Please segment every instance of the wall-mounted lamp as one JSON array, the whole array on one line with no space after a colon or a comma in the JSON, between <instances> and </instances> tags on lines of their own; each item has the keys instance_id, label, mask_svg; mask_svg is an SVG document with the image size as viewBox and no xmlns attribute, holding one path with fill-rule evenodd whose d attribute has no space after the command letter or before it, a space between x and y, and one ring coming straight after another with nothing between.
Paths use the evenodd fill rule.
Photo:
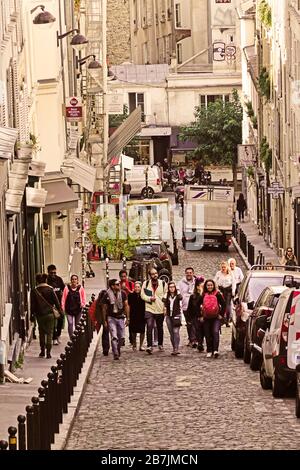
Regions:
<instances>
[{"instance_id":1,"label":"wall-mounted lamp","mask_svg":"<svg viewBox=\"0 0 300 470\"><path fill-rule=\"evenodd\" d=\"M69 216L63 214L61 211L57 211L57 215L58 215L57 219L62 220L63 220Z\"/></svg>"},{"instance_id":2,"label":"wall-mounted lamp","mask_svg":"<svg viewBox=\"0 0 300 470\"><path fill-rule=\"evenodd\" d=\"M35 7L30 11L31 14L35 12L38 8L41 8L42 11L36 15L34 19L33 18L33 23L36 25L48 25L52 26L52 22L53 24L56 20L56 19L50 12L46 11L45 10L45 6L43 5L39 5Z\"/></svg>"},{"instance_id":3,"label":"wall-mounted lamp","mask_svg":"<svg viewBox=\"0 0 300 470\"><path fill-rule=\"evenodd\" d=\"M76 32L76 33L72 38L71 42L70 43L73 48L78 52L84 49L88 43L88 41L86 37L80 34L78 29L73 29L61 35L60 36L57 31L57 35L57 47L59 47L59 40L64 38L71 34Z\"/></svg>"},{"instance_id":4,"label":"wall-mounted lamp","mask_svg":"<svg viewBox=\"0 0 300 470\"><path fill-rule=\"evenodd\" d=\"M107 80L110 81L117 80L117 78L113 72L108 68L107 75Z\"/></svg>"}]
</instances>

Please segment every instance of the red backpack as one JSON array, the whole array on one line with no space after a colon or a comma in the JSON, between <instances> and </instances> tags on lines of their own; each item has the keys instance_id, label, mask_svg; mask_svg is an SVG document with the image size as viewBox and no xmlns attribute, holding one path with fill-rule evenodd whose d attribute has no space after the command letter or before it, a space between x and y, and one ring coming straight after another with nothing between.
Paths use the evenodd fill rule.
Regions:
<instances>
[{"instance_id":1,"label":"red backpack","mask_svg":"<svg viewBox=\"0 0 300 470\"><path fill-rule=\"evenodd\" d=\"M220 308L219 305L217 297L217 291L215 291L210 294L206 293L204 294L203 301L202 309L203 313L203 317L207 319L213 318L217 318L219 313Z\"/></svg>"}]
</instances>

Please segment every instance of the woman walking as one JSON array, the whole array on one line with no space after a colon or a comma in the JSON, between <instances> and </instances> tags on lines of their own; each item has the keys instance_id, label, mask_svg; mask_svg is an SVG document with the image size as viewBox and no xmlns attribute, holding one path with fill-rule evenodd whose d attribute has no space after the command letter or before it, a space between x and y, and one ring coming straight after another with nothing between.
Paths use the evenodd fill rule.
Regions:
<instances>
[{"instance_id":1,"label":"woman walking","mask_svg":"<svg viewBox=\"0 0 300 470\"><path fill-rule=\"evenodd\" d=\"M53 311L53 305L62 313L59 301L52 287L47 284L47 274L36 274L36 288L32 289L30 298L31 308L31 322L35 319L37 320L39 330L40 352L39 357L45 357L45 348L47 352L47 358L51 358L51 354L52 340L55 323L55 319Z\"/></svg>"},{"instance_id":2,"label":"woman walking","mask_svg":"<svg viewBox=\"0 0 300 470\"><path fill-rule=\"evenodd\" d=\"M207 348L207 359L212 357L217 358L219 355L219 340L221 324L225 311L226 306L222 294L217 290L215 282L212 280L207 280L204 285L203 292L201 299L201 321L203 323Z\"/></svg>"},{"instance_id":3,"label":"woman walking","mask_svg":"<svg viewBox=\"0 0 300 470\"><path fill-rule=\"evenodd\" d=\"M228 260L228 264L230 271L233 275L236 282L236 289L235 294L237 294L239 287L244 278L244 275L241 269L242 268L237 267L236 261L233 257Z\"/></svg>"},{"instance_id":4,"label":"woman walking","mask_svg":"<svg viewBox=\"0 0 300 470\"><path fill-rule=\"evenodd\" d=\"M145 301L141 297L141 291L142 283L137 280L134 284L134 292L128 294L128 302L130 310L129 331L131 340L132 348L135 351L137 347L137 334L139 333L140 344L139 349L141 351L146 351L143 347L144 340L145 336Z\"/></svg>"},{"instance_id":5,"label":"woman walking","mask_svg":"<svg viewBox=\"0 0 300 470\"><path fill-rule=\"evenodd\" d=\"M236 282L235 278L226 262L221 262L221 270L217 272L214 280L218 288L223 295L226 305L226 315L225 313L226 326L229 327L229 320L231 319L231 315L232 299L235 294L236 290Z\"/></svg>"},{"instance_id":6,"label":"woman walking","mask_svg":"<svg viewBox=\"0 0 300 470\"><path fill-rule=\"evenodd\" d=\"M241 192L237 201L237 209L239 216L239 220L240 222L244 222L244 214L247 209L247 204L243 194Z\"/></svg>"},{"instance_id":7,"label":"woman walking","mask_svg":"<svg viewBox=\"0 0 300 470\"><path fill-rule=\"evenodd\" d=\"M176 355L180 354L179 352L180 336L180 330L182 314L182 306L181 302L183 297L178 293L176 285L174 282L169 282L166 297L164 300L165 307L164 309L164 313L166 317L166 321L170 336L171 341L173 348L172 355Z\"/></svg>"},{"instance_id":8,"label":"woman walking","mask_svg":"<svg viewBox=\"0 0 300 470\"><path fill-rule=\"evenodd\" d=\"M72 337L74 329L80 321L82 310L86 303L86 295L83 287L79 284L79 280L77 275L72 275L70 284L66 286L63 292L62 301L62 309L66 312L67 316L68 326L68 331L70 339Z\"/></svg>"},{"instance_id":9,"label":"woman walking","mask_svg":"<svg viewBox=\"0 0 300 470\"><path fill-rule=\"evenodd\" d=\"M204 337L204 333L203 322L200 321L200 307L203 289L203 285L204 277L197 277L195 281L195 286L193 294L190 296L188 304L187 313L189 318L191 318L192 324L192 332L193 338L195 338L197 342L197 346L199 353L204 351L203 343Z\"/></svg>"}]
</instances>

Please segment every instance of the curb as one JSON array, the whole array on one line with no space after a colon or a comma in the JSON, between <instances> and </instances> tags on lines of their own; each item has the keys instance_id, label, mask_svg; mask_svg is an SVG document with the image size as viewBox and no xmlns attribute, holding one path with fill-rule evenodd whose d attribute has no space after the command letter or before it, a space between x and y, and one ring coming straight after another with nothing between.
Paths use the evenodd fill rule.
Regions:
<instances>
[{"instance_id":1,"label":"curb","mask_svg":"<svg viewBox=\"0 0 300 470\"><path fill-rule=\"evenodd\" d=\"M94 360L95 355L97 350L100 338L99 334L95 335L88 351L86 359L83 366L82 372L81 372L71 400L70 404L68 404L68 411L63 417L63 422L59 428L59 433L55 434L55 442L51 446L51 450L64 450L70 433L73 426L73 423L75 418L82 399L83 395L91 370Z\"/></svg>"},{"instance_id":2,"label":"curb","mask_svg":"<svg viewBox=\"0 0 300 470\"><path fill-rule=\"evenodd\" d=\"M232 237L232 240L233 244L245 265L247 269L251 269L251 266L243 252L238 244L236 239L234 238L236 237Z\"/></svg>"}]
</instances>

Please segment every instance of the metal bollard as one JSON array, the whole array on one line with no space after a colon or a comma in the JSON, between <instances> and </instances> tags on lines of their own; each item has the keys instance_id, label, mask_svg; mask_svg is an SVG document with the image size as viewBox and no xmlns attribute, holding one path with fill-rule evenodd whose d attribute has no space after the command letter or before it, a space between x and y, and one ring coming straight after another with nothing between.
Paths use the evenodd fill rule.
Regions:
<instances>
[{"instance_id":1,"label":"metal bollard","mask_svg":"<svg viewBox=\"0 0 300 470\"><path fill-rule=\"evenodd\" d=\"M68 409L68 389L69 391L68 384L68 376L66 368L66 354L62 353L60 356L60 360L62 361L61 377L62 385L62 409L63 413L67 413Z\"/></svg>"},{"instance_id":2,"label":"metal bollard","mask_svg":"<svg viewBox=\"0 0 300 470\"><path fill-rule=\"evenodd\" d=\"M49 425L50 417L52 412L51 407L51 399L49 396L49 384L48 380L41 380L41 385L45 392L44 405L44 410L43 414L45 418L45 423L47 423L44 430L43 431L45 434L45 444L51 446L50 441L51 443L50 436L50 430L51 432Z\"/></svg>"},{"instance_id":3,"label":"metal bollard","mask_svg":"<svg viewBox=\"0 0 300 470\"><path fill-rule=\"evenodd\" d=\"M36 450L40 450L40 424L39 405L39 398L37 397L32 397L31 402L32 400L32 406L34 410L34 430L35 448Z\"/></svg>"},{"instance_id":4,"label":"metal bollard","mask_svg":"<svg viewBox=\"0 0 300 470\"><path fill-rule=\"evenodd\" d=\"M58 394L57 392L58 402L58 422L61 423L63 422L63 379L62 374L63 362L60 358L57 361L57 388Z\"/></svg>"},{"instance_id":5,"label":"metal bollard","mask_svg":"<svg viewBox=\"0 0 300 470\"><path fill-rule=\"evenodd\" d=\"M55 398L55 393L54 388L55 390L54 378L54 374L51 372L47 374L48 380L48 385L49 405L49 415L50 441L52 443L54 443L55 425L55 411L54 413L55 406L54 402Z\"/></svg>"},{"instance_id":6,"label":"metal bollard","mask_svg":"<svg viewBox=\"0 0 300 470\"><path fill-rule=\"evenodd\" d=\"M72 394L72 342L68 342L68 344L65 348L66 356L65 364L65 368L67 380L67 393L68 403L70 403Z\"/></svg>"},{"instance_id":7,"label":"metal bollard","mask_svg":"<svg viewBox=\"0 0 300 470\"><path fill-rule=\"evenodd\" d=\"M26 417L23 415L19 415L17 419L18 421L18 449L21 450L26 450Z\"/></svg>"},{"instance_id":8,"label":"metal bollard","mask_svg":"<svg viewBox=\"0 0 300 470\"><path fill-rule=\"evenodd\" d=\"M27 418L26 416L27 426L27 450L36 450L35 447L34 428L34 409L32 406L28 405L26 408Z\"/></svg>"},{"instance_id":9,"label":"metal bollard","mask_svg":"<svg viewBox=\"0 0 300 470\"><path fill-rule=\"evenodd\" d=\"M59 420L60 416L59 412L60 400L59 402L58 383L58 376L57 367L52 365L51 370L51 371L53 375L53 393L54 391L53 397L53 401L54 407L53 412L55 416L55 424L54 429L55 433L59 433Z\"/></svg>"},{"instance_id":10,"label":"metal bollard","mask_svg":"<svg viewBox=\"0 0 300 470\"><path fill-rule=\"evenodd\" d=\"M41 450L51 450L51 447L47 431L47 426L48 422L46 416L46 405L45 401L46 389L43 387L39 387L38 391L39 395L39 406L40 428L40 446Z\"/></svg>"},{"instance_id":11,"label":"metal bollard","mask_svg":"<svg viewBox=\"0 0 300 470\"><path fill-rule=\"evenodd\" d=\"M17 450L17 438L16 436L17 432L17 428L12 426L8 428L9 438L8 437L9 446L9 450Z\"/></svg>"},{"instance_id":12,"label":"metal bollard","mask_svg":"<svg viewBox=\"0 0 300 470\"><path fill-rule=\"evenodd\" d=\"M0 443L0 451L3 450L7 450L8 444L8 442L7 441L1 440Z\"/></svg>"}]
</instances>

